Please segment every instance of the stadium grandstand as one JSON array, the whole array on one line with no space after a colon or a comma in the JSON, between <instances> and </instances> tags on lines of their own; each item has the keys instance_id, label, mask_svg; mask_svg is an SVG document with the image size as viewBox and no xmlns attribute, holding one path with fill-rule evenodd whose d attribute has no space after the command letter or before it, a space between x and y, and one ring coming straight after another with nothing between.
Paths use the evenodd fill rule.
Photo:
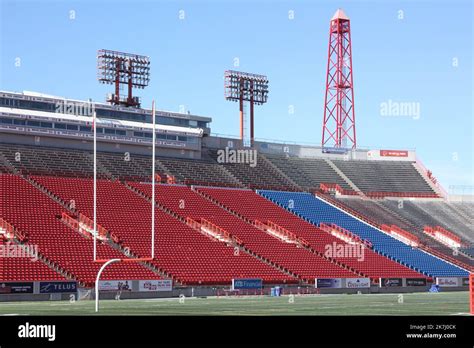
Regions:
<instances>
[{"instance_id":1,"label":"stadium grandstand","mask_svg":"<svg viewBox=\"0 0 474 348\"><path fill-rule=\"evenodd\" d=\"M170 280L175 287L200 286L215 295L220 289L231 289L237 279L259 279L263 288L275 286L305 288L318 286L318 280L331 279L347 280L342 287L351 292L349 279L367 279L370 287L381 288L387 279L400 280L399 287L419 291L434 282L456 280L459 289L466 288L468 275L473 268L473 202L450 202L440 184L434 182L413 151L388 151L377 149L356 149L329 153L321 147L254 141L255 165L221 160L222 151L249 151L238 139L213 136L210 129L211 118L156 110L155 217L156 221L155 259L149 261L152 188L151 125L151 110L94 103L97 129L97 252L100 259L127 258L144 258L141 262L120 264L105 270L102 281L126 280L135 286L142 281ZM89 101L79 101L28 92L20 93L0 92L0 183L2 188L1 243L37 251L38 262L28 262L24 259L1 258L1 282L27 282L70 281L85 289L92 289L100 265L93 261L92 241L94 236L93 220L94 160L92 148L93 120L91 115L73 115L58 111L58 105L88 105ZM339 245L342 250L359 249L364 251L363 259L328 251L328 246ZM332 291L321 283L319 291Z\"/></svg>"},{"instance_id":2,"label":"stadium grandstand","mask_svg":"<svg viewBox=\"0 0 474 348\"><path fill-rule=\"evenodd\" d=\"M468 1L346 1L211 1L28 1L0 0L0 348L38 346L158 346L162 344L196 346L320 346L473 346L474 284L474 185L472 147L472 4Z\"/></svg>"},{"instance_id":3,"label":"stadium grandstand","mask_svg":"<svg viewBox=\"0 0 474 348\"><path fill-rule=\"evenodd\" d=\"M230 70L224 72L224 98L239 105L240 136L223 136L211 131L213 119L205 115L161 110L153 100L149 108L131 91L147 87L150 80L150 58L145 56L102 49L97 52L98 81L116 87L103 102L62 97L38 92L0 90L0 302L17 302L15 310L1 309L0 314L17 315L25 304L56 315L62 304L41 307L38 303L53 300L94 300L99 313L99 298L134 300L123 312L110 306L108 313L156 314L156 308L148 307L148 298L164 312L191 314L202 313L204 305L213 308L211 302L198 302L194 309L175 310L169 298L244 299L255 296L260 302L238 305L225 313L315 314L313 308L305 303L293 311L265 305L265 300L283 295L332 295L318 313L342 314L337 303L351 303L341 311L369 314L444 314L445 303L433 301L438 307L431 312L419 293L445 292L450 314L474 314L474 198L450 195L421 161L415 149L363 148L356 143L350 19L340 8L331 19L321 143L317 146L255 138L254 119L257 107L268 102L269 80L266 75ZM386 294L406 295L419 302L398 309L383 302ZM80 315L92 311L81 304L74 308ZM471 300L469 309L465 298L469 289ZM318 301L326 301L325 296L311 296Z\"/></svg>"}]
</instances>

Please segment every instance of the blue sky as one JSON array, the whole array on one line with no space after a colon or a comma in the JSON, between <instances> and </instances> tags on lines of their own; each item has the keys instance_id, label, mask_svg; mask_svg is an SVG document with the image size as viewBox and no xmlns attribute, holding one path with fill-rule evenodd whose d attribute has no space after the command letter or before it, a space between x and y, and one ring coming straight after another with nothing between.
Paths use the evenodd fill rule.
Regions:
<instances>
[{"instance_id":1,"label":"blue sky","mask_svg":"<svg viewBox=\"0 0 474 348\"><path fill-rule=\"evenodd\" d=\"M147 106L154 97L160 109L179 111L181 104L192 113L213 117L212 129L214 133L238 135L238 104L225 101L223 95L223 71L229 69L266 74L270 81L269 102L265 105L256 107L256 137L319 144L321 136L327 53L329 20L338 7L342 7L351 19L357 137L359 147L398 149L416 149L420 158L448 190L451 185L474 185L473 92L473 6L471 1L273 1L265 0L216 1L21 1L1 0L0 89L16 91L29 90L73 98L103 101L111 87L99 84L96 79L96 50L103 48L148 55L152 59L151 82L147 89L135 91ZM420 117L381 115L381 104L389 101L419 103ZM289 19L289 11L294 11L294 19ZM235 57L241 65L234 67ZM291 105L295 113L288 113Z\"/></svg>"}]
</instances>

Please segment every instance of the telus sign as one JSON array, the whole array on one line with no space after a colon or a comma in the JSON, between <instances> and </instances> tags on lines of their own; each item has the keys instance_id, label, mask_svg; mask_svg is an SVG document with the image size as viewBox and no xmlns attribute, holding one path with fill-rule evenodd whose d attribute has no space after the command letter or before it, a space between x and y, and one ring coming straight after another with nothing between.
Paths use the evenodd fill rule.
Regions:
<instances>
[{"instance_id":1,"label":"telus sign","mask_svg":"<svg viewBox=\"0 0 474 348\"><path fill-rule=\"evenodd\" d=\"M75 282L41 282L40 285L40 293L69 293L76 292L77 290L77 283Z\"/></svg>"}]
</instances>

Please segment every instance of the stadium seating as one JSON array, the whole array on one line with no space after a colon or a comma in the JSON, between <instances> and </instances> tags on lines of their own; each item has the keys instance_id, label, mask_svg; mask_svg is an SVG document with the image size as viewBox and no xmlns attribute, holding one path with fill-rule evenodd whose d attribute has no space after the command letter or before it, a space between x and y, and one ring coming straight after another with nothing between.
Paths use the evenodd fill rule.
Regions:
<instances>
[{"instance_id":1,"label":"stadium seating","mask_svg":"<svg viewBox=\"0 0 474 348\"><path fill-rule=\"evenodd\" d=\"M167 168L169 172L175 176L178 183L189 184L200 184L218 186L243 187L242 183L239 181L226 170L216 163L210 160L189 160L160 157L159 160L160 164Z\"/></svg>"},{"instance_id":2,"label":"stadium seating","mask_svg":"<svg viewBox=\"0 0 474 348\"><path fill-rule=\"evenodd\" d=\"M360 237L371 241L375 250L411 268L428 276L461 276L465 277L469 274L466 270L448 263L427 253L411 247L387 235L373 227L361 221L333 206L307 193L268 191L263 190L258 192L263 196L290 211L313 223L318 224L322 222L332 222L356 234Z\"/></svg>"},{"instance_id":3,"label":"stadium seating","mask_svg":"<svg viewBox=\"0 0 474 348\"><path fill-rule=\"evenodd\" d=\"M186 284L230 284L232 278L261 278L267 283L295 282L294 278L287 275L243 252L236 256L234 248L221 242L217 242L192 229L182 222L157 209L156 213L155 258L154 265L180 282ZM97 215L99 224L119 237L125 247L139 257L149 257L151 253L151 204L137 194L118 182L98 180L98 206ZM76 178L34 177L34 179L68 202L74 199L77 210L89 216L93 216L93 203L92 199L93 183L92 179Z\"/></svg>"},{"instance_id":4,"label":"stadium seating","mask_svg":"<svg viewBox=\"0 0 474 348\"><path fill-rule=\"evenodd\" d=\"M413 225L408 221L394 214L390 214L390 211L388 211L377 201L364 199L358 198L360 197L346 198L338 197L336 200L344 206L354 210L372 220L380 225L383 224L396 225L404 230L411 231Z\"/></svg>"},{"instance_id":5,"label":"stadium seating","mask_svg":"<svg viewBox=\"0 0 474 348\"><path fill-rule=\"evenodd\" d=\"M474 258L474 247L470 247L468 248L461 248L460 251L466 254L467 255L468 255L472 258Z\"/></svg>"},{"instance_id":6,"label":"stadium seating","mask_svg":"<svg viewBox=\"0 0 474 348\"><path fill-rule=\"evenodd\" d=\"M452 249L423 233L423 229L425 225L438 226L436 225L455 227L452 225L447 225L446 222L456 218L456 212L450 208L450 205L445 202L424 202L404 201L402 205L397 201L380 201L364 200L357 198L339 198L338 200L345 205L370 218L379 224L397 225L399 227L414 234L424 245L445 255L446 259L454 258L468 265L473 266L474 264L470 259L460 254L454 253ZM467 220L457 219L455 221L461 225L455 225L456 229L452 229L453 232L460 231L465 231L471 227L466 224ZM431 214L417 215L417 211L416 207L423 207L426 209L431 209ZM448 215L444 215L445 219L442 219L443 215L441 213L446 210L450 211ZM467 235L473 235L471 230Z\"/></svg>"},{"instance_id":7,"label":"stadium seating","mask_svg":"<svg viewBox=\"0 0 474 348\"><path fill-rule=\"evenodd\" d=\"M318 189L321 183L332 183L340 185L344 189L351 189L351 188L338 173L335 172L324 159L316 158L309 158L287 157L266 154L265 156L276 166L299 185L309 190Z\"/></svg>"},{"instance_id":8,"label":"stadium seating","mask_svg":"<svg viewBox=\"0 0 474 348\"><path fill-rule=\"evenodd\" d=\"M139 181L144 180L148 181L151 180L152 170L152 162L150 156L147 156L132 154L101 152L97 152L97 163L101 166L113 177L123 180L135 180ZM162 170L156 165L156 174L164 177L165 176Z\"/></svg>"},{"instance_id":9,"label":"stadium seating","mask_svg":"<svg viewBox=\"0 0 474 348\"><path fill-rule=\"evenodd\" d=\"M462 238L471 243L474 243L474 229L473 220L463 212L462 207L441 201L404 201L401 207L394 201L385 200L381 203L391 210L402 216L413 223L419 231L423 230L424 226L440 226L457 234Z\"/></svg>"},{"instance_id":10,"label":"stadium seating","mask_svg":"<svg viewBox=\"0 0 474 348\"><path fill-rule=\"evenodd\" d=\"M63 149L33 146L23 145L0 144L0 153L2 153L11 165L24 174L39 175L51 175L71 177L83 177L92 176L93 170L93 161L92 154L86 151L71 149ZM99 171L99 175L102 176L106 174Z\"/></svg>"},{"instance_id":11,"label":"stadium seating","mask_svg":"<svg viewBox=\"0 0 474 348\"><path fill-rule=\"evenodd\" d=\"M412 162L398 161L365 161L359 160L355 161L333 160L333 163L362 191L368 194L383 193L412 193L429 196L436 196L436 194L415 168Z\"/></svg>"},{"instance_id":12,"label":"stadium seating","mask_svg":"<svg viewBox=\"0 0 474 348\"><path fill-rule=\"evenodd\" d=\"M296 191L317 189L321 183L330 183L339 185L343 189L351 189L347 182L324 160L319 158L300 158L258 154L256 167L245 164L216 163L217 157L217 149L203 149L203 160L162 157L157 157L156 166L157 175L169 174L175 177L178 183L228 187L242 187ZM437 196L417 171L411 162L393 161L352 161L333 160L334 164L362 191L369 195L383 194ZM39 146L0 144L0 151L10 163L24 174L49 175L72 177L91 177L93 165L91 150L63 149ZM106 178L114 177L123 180L132 180L141 181L150 180L151 172L151 161L150 156L130 154L129 160L124 160L124 154L99 151L97 155L98 176ZM0 162L0 170L7 172L5 164ZM21 160L17 161L16 156L19 152Z\"/></svg>"},{"instance_id":13,"label":"stadium seating","mask_svg":"<svg viewBox=\"0 0 474 348\"><path fill-rule=\"evenodd\" d=\"M9 163L23 174L65 177L93 177L93 155L91 150L63 149L24 145L0 144L0 151ZM162 157L157 157L155 166L156 172L165 182L167 174L174 177L178 183L193 184L202 184L220 186L243 187L241 183L226 170L211 159L203 160L192 160ZM114 178L122 180L147 181L151 180L151 171L152 161L150 156L135 154L128 154L97 151L97 167L98 177L106 179ZM0 172L10 172L6 164L0 161ZM15 160L20 153L20 161Z\"/></svg>"},{"instance_id":14,"label":"stadium seating","mask_svg":"<svg viewBox=\"0 0 474 348\"><path fill-rule=\"evenodd\" d=\"M101 265L93 262L93 244L92 239L87 239L61 222L60 218L64 208L24 179L18 176L7 174L0 174L0 187L2 187L2 197L3 201L2 212L2 217L7 221L20 230L28 233L28 245L38 246L39 252L50 260L54 261L57 266L70 274L72 279L76 279L84 284L91 284L94 280ZM159 279L156 274L138 264L117 264L106 269L101 278L105 279ZM98 243L97 254L99 259L123 258L123 255L106 244Z\"/></svg>"},{"instance_id":15,"label":"stadium seating","mask_svg":"<svg viewBox=\"0 0 474 348\"><path fill-rule=\"evenodd\" d=\"M472 201L461 201L459 202L449 202L449 205L459 213L457 214L462 214L462 216L466 217L469 223L472 224L474 223L474 202Z\"/></svg>"},{"instance_id":16,"label":"stadium seating","mask_svg":"<svg viewBox=\"0 0 474 348\"><path fill-rule=\"evenodd\" d=\"M0 258L0 281L56 281L67 280L57 272L50 268L40 260L33 256L21 257L5 257L3 254ZM7 249L9 246L9 241L0 235L0 246Z\"/></svg>"},{"instance_id":17,"label":"stadium seating","mask_svg":"<svg viewBox=\"0 0 474 348\"><path fill-rule=\"evenodd\" d=\"M257 154L256 166L252 166L247 163L221 163L220 165L223 167L248 188L264 188L280 190L293 190L300 191L301 189L287 178L276 170L270 162L261 155ZM208 149L209 156L217 161L218 159L218 150L212 149Z\"/></svg>"},{"instance_id":18,"label":"stadium seating","mask_svg":"<svg viewBox=\"0 0 474 348\"><path fill-rule=\"evenodd\" d=\"M203 218L219 226L241 240L244 246L260 256L272 262L282 268L297 275L302 279L308 282L314 282L315 277L353 277L357 274L347 270L305 249L282 242L249 224L202 197L185 186L167 185L156 185L156 200L184 218L188 217L199 220ZM132 185L151 197L151 185L132 183Z\"/></svg>"},{"instance_id":19,"label":"stadium seating","mask_svg":"<svg viewBox=\"0 0 474 348\"><path fill-rule=\"evenodd\" d=\"M203 149L203 159L190 159L157 157L155 172L163 178L168 174L175 177L177 183L227 187L240 187L293 191L311 190L318 189L321 183L337 184L343 189L352 189L348 184L323 158L300 158L258 154L257 165L253 167L246 163L234 164L217 162L217 149ZM436 197L435 193L416 170L411 162L373 161L352 161L333 160L334 164L362 191L369 195L416 195ZM24 174L75 177L91 177L93 165L91 150L63 149L39 146L0 144L0 151L12 166ZM99 151L97 155L98 176L102 178L117 178L121 180L148 181L151 175L151 156L130 154L129 160L124 160L124 154ZM0 171L9 172L8 166L0 160ZM21 161L16 161L17 152L21 155Z\"/></svg>"},{"instance_id":20,"label":"stadium seating","mask_svg":"<svg viewBox=\"0 0 474 348\"><path fill-rule=\"evenodd\" d=\"M202 193L209 196L233 211L238 213L254 221L257 220L265 222L269 220L285 228L308 241L312 248L324 253L328 245L330 246L334 243L345 245L345 242L325 232L311 224L290 213L253 192L248 190L207 188L197 188L197 190ZM416 272L390 260L366 248L364 251L364 258L360 260L353 257L340 257L334 256L335 259L361 272L365 275L373 278L386 277L406 277L411 278L422 277L422 274Z\"/></svg>"},{"instance_id":21,"label":"stadium seating","mask_svg":"<svg viewBox=\"0 0 474 348\"><path fill-rule=\"evenodd\" d=\"M262 278L267 284L313 282L315 277L388 277L465 276L464 266L451 258L472 266L473 218L472 204L435 201L405 200L402 210L394 200L337 199L338 203L353 209L361 217L379 224L394 224L416 235L428 248L423 250L414 249L320 200L300 190L314 190L322 183L335 183L346 189L352 188L325 160L258 154L256 168L246 164L217 163L217 150L204 149L203 160L156 157L157 182L165 183L168 175L181 185L156 185L156 260L146 264L114 265L104 273L104 279L154 279L170 277L182 284L230 284L231 278ZM91 219L93 215L92 151L22 145L0 144L0 174L3 202L1 217L29 235L26 243L36 244L50 267L43 262L31 267L19 258L0 262L6 280L15 280L16 269L23 268L31 280L76 279L84 284L92 284L100 264L92 263L92 241L61 222L61 214L65 212L74 217L80 213ZM132 257L149 257L151 244L151 184L151 156L132 154L126 160L124 154L98 151L98 224L118 238L115 242L99 243L99 258L124 257L124 248L130 249ZM380 192L417 193L428 196L434 193L410 162L362 161L333 161L346 176L366 193ZM372 243L374 250L366 249L363 262L351 258L323 256L328 243L345 243L316 226L321 222L337 225ZM440 226L457 234L465 241L459 255L423 232L425 225ZM234 242L216 240L186 224L186 218L206 221L217 226L234 238ZM281 240L259 228L258 221L265 224L269 221L298 239L298 243ZM294 199L295 208L287 209L288 199ZM261 190L259 195L245 187L280 191ZM440 259L440 257L462 266L457 267ZM193 184L213 187L196 186L194 190L186 186ZM239 257L235 256L235 247L239 248Z\"/></svg>"},{"instance_id":22,"label":"stadium seating","mask_svg":"<svg viewBox=\"0 0 474 348\"><path fill-rule=\"evenodd\" d=\"M0 152L0 173L10 173L11 171L11 167L8 162L6 158L4 157L3 153Z\"/></svg>"}]
</instances>

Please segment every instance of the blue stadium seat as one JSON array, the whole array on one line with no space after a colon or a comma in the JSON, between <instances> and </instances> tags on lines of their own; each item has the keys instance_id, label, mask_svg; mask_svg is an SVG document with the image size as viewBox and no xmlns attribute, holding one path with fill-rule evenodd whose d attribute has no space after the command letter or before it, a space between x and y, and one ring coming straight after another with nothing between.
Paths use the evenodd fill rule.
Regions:
<instances>
[{"instance_id":1,"label":"blue stadium seat","mask_svg":"<svg viewBox=\"0 0 474 348\"><path fill-rule=\"evenodd\" d=\"M466 277L470 274L465 270L442 260L425 252L407 245L386 234L329 204L320 199L315 197L308 193L296 192L287 192L263 190L258 190L259 194L308 221L317 225L322 222L327 223L334 223L342 227L351 231L364 239L370 240L373 244L375 250L390 258L395 260L428 276L435 277L451 276L458 277Z\"/></svg>"}]
</instances>

